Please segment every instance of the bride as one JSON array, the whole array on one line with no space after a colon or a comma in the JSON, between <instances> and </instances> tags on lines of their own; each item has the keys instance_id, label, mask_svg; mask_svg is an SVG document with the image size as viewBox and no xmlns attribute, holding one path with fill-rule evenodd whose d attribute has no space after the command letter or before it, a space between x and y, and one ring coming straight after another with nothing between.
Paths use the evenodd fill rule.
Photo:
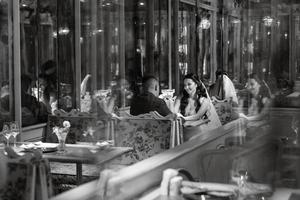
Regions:
<instances>
[{"instance_id":1,"label":"bride","mask_svg":"<svg viewBox=\"0 0 300 200\"><path fill-rule=\"evenodd\" d=\"M214 129L222 125L214 107L211 102L210 98L204 85L195 74L187 74L184 78L184 89L182 95L177 99L175 103L175 107L178 112L178 115L185 121L184 125L186 128L184 135L184 139L188 140L200 135L204 134L206 131Z\"/></svg>"}]
</instances>

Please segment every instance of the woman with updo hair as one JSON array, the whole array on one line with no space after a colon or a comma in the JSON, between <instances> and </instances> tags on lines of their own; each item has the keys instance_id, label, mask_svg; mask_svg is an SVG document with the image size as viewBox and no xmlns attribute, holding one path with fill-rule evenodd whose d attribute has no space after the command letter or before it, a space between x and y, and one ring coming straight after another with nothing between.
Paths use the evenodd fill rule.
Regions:
<instances>
[{"instance_id":1,"label":"woman with updo hair","mask_svg":"<svg viewBox=\"0 0 300 200\"><path fill-rule=\"evenodd\" d=\"M193 127L192 130L185 131L184 135L186 141L190 139L197 135L204 133L207 131L221 126L221 123L213 105L212 104L206 89L204 85L200 80L195 74L187 74L184 78L184 89L181 97L176 100L175 106L178 110L178 114L185 122L185 127Z\"/></svg>"}]
</instances>

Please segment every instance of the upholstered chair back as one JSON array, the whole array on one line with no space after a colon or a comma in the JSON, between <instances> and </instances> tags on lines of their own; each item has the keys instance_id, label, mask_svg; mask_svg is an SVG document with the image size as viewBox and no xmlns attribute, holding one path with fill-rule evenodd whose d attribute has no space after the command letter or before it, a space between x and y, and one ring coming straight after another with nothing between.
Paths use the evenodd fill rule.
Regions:
<instances>
[{"instance_id":1,"label":"upholstered chair back","mask_svg":"<svg viewBox=\"0 0 300 200\"><path fill-rule=\"evenodd\" d=\"M17 156L17 157L7 159L7 179L4 187L0 188L0 199L21 200L47 200L51 197L53 193L52 186L52 182L50 172L50 166L48 161L42 158L41 153L34 151L18 157L14 152L12 156ZM6 149L6 152L13 152L13 150ZM9 157L11 153L7 153Z\"/></svg>"},{"instance_id":2,"label":"upholstered chair back","mask_svg":"<svg viewBox=\"0 0 300 200\"><path fill-rule=\"evenodd\" d=\"M182 125L180 119L169 119L165 117L162 117L154 113L144 114L145 115L120 117L114 121L114 134L115 146L133 147L133 151L126 155L122 157L121 164L131 164L142 160L152 156L166 150L179 144L182 142Z\"/></svg>"}]
</instances>

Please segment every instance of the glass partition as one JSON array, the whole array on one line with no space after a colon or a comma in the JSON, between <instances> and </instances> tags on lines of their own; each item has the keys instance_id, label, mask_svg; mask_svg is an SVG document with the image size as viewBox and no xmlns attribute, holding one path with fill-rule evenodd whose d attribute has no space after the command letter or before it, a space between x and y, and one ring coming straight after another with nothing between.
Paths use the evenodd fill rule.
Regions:
<instances>
[{"instance_id":1,"label":"glass partition","mask_svg":"<svg viewBox=\"0 0 300 200\"><path fill-rule=\"evenodd\" d=\"M12 14L9 8L9 0L5 1L0 1L0 25L1 23L0 30L0 80L1 86L0 95L0 131L2 131L3 122L8 122L14 119L14 96L15 98L14 91L14 81L13 77L14 77L13 65L12 60L13 62L12 47L12 25L11 20Z\"/></svg>"},{"instance_id":2,"label":"glass partition","mask_svg":"<svg viewBox=\"0 0 300 200\"><path fill-rule=\"evenodd\" d=\"M228 19L228 38L227 43L228 53L227 57L228 61L227 65L227 72L229 77L236 82L237 81L239 80L240 74L239 76L240 70L239 71L240 65L240 47L241 39L240 41L241 24L241 20L235 17L229 16Z\"/></svg>"},{"instance_id":3,"label":"glass partition","mask_svg":"<svg viewBox=\"0 0 300 200\"><path fill-rule=\"evenodd\" d=\"M201 76L204 82L209 82L210 78L211 78L212 64L212 58L213 54L212 50L213 44L212 38L213 34L212 29L212 15L211 11L202 8L198 8L198 22L197 27L199 51L198 56L199 74L201 74Z\"/></svg>"},{"instance_id":4,"label":"glass partition","mask_svg":"<svg viewBox=\"0 0 300 200\"><path fill-rule=\"evenodd\" d=\"M91 95L95 90L106 89L111 90L113 96L116 97L116 107L119 108L129 106L133 93L139 92L142 77L147 74L152 74L158 77L162 88L169 88L169 84L168 41L169 28L168 19L168 1L155 1L133 0L124 2L119 0L113 1L81 1L80 5L81 15L81 35L80 39L81 51L81 78L82 84ZM84 78L91 74L91 78Z\"/></svg>"},{"instance_id":5,"label":"glass partition","mask_svg":"<svg viewBox=\"0 0 300 200\"><path fill-rule=\"evenodd\" d=\"M109 89L119 97L121 83L119 80L124 77L124 70L121 69L120 59L120 51L122 51L120 45L120 39L121 29L120 22L122 18L120 12L123 7L120 1L100 1L93 0L89 1L80 1L81 18L80 23L81 32L80 36L81 56L81 80L82 82L81 97L93 95L96 90L105 89ZM122 105L121 99L117 98L117 105Z\"/></svg>"},{"instance_id":6,"label":"glass partition","mask_svg":"<svg viewBox=\"0 0 300 200\"><path fill-rule=\"evenodd\" d=\"M295 43L295 73L295 77L292 77L296 79L296 80L300 80L300 13L296 13L298 14L294 17L295 27L294 33Z\"/></svg>"},{"instance_id":7,"label":"glass partition","mask_svg":"<svg viewBox=\"0 0 300 200\"><path fill-rule=\"evenodd\" d=\"M181 1L179 5L178 18L178 41L179 45L178 50L179 64L179 68L181 76L183 76L187 74L188 73L192 72L196 73L197 71L197 67L196 62L197 64L196 47L196 30L195 32L196 26L196 7L193 5L187 4L182 2Z\"/></svg>"},{"instance_id":8,"label":"glass partition","mask_svg":"<svg viewBox=\"0 0 300 200\"><path fill-rule=\"evenodd\" d=\"M21 76L21 101L22 123L23 126L31 125L47 121L47 115L51 113L51 107L57 99L58 94L57 85L57 67L56 63L57 57L57 40L64 30L57 30L57 8L56 1L49 1L45 0L37 1L30 1L20 0L20 26ZM64 26L67 30L67 25ZM64 54L60 52L62 56Z\"/></svg>"},{"instance_id":9,"label":"glass partition","mask_svg":"<svg viewBox=\"0 0 300 200\"><path fill-rule=\"evenodd\" d=\"M135 92L139 92L139 88L141 83L142 76L148 72L145 70L150 68L147 65L146 58L148 54L146 46L146 42L149 35L147 31L149 26L150 26L147 19L147 10L148 6L147 1L131 0L133 1L126 1L125 10L125 39L126 37L125 44L125 76L131 86L131 89ZM127 106L130 104L126 104Z\"/></svg>"},{"instance_id":10,"label":"glass partition","mask_svg":"<svg viewBox=\"0 0 300 200\"><path fill-rule=\"evenodd\" d=\"M51 65L56 65L57 70L53 72L53 82L57 81L57 99L58 97L57 107L66 111L70 111L71 109L76 108L76 95L77 97L76 88L77 84L76 84L75 53L75 24L74 1L72 0L66 0L62 1L57 1L57 4L51 1L47 1L57 10L56 17L56 36L54 41L56 45L56 49L53 49L54 53L56 52L56 56L57 62ZM57 75L55 78L55 73Z\"/></svg>"},{"instance_id":11,"label":"glass partition","mask_svg":"<svg viewBox=\"0 0 300 200\"><path fill-rule=\"evenodd\" d=\"M160 81L160 85L161 89L164 89L171 88L170 82L171 82L170 72L170 68L171 66L168 59L169 53L169 30L170 32L169 25L168 21L169 19L168 0L155 0L154 7L154 23L153 21L154 29L154 64L154 69L158 71L158 76Z\"/></svg>"}]
</instances>

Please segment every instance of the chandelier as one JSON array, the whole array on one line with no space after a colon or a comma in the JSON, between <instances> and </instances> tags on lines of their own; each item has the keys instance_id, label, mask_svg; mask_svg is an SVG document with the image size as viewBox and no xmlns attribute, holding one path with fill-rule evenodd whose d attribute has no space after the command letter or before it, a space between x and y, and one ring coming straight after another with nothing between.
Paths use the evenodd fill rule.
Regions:
<instances>
[{"instance_id":1,"label":"chandelier","mask_svg":"<svg viewBox=\"0 0 300 200\"><path fill-rule=\"evenodd\" d=\"M210 19L204 18L200 21L199 27L202 29L209 29L210 28L211 22L208 20Z\"/></svg>"}]
</instances>

